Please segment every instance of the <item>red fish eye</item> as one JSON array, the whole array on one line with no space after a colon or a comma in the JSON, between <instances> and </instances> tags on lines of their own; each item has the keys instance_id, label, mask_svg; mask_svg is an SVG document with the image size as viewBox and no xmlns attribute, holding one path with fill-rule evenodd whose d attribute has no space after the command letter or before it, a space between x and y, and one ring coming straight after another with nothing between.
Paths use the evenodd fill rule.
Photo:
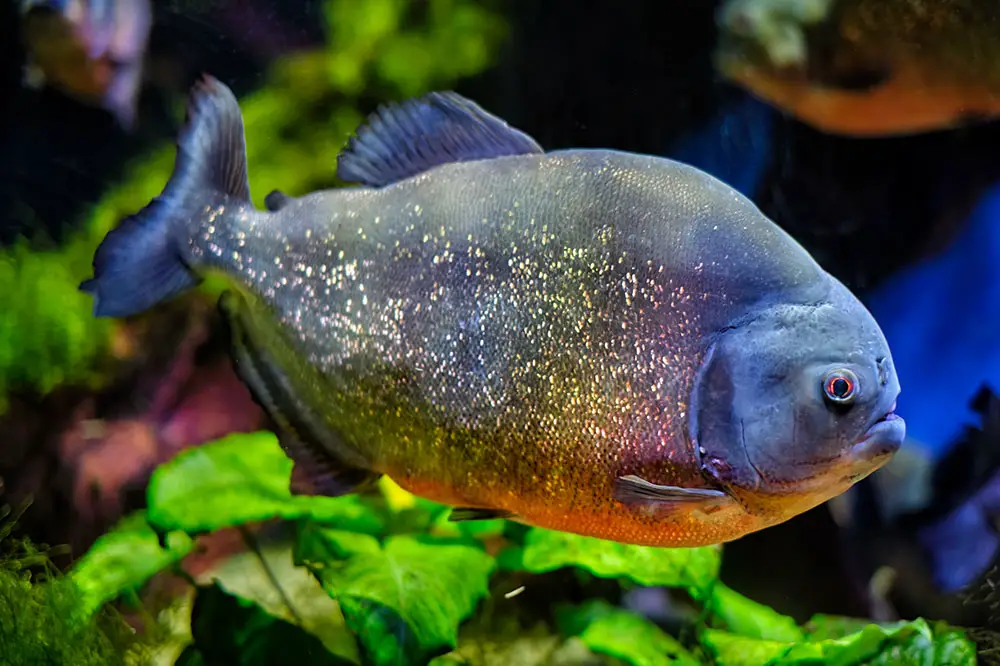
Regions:
<instances>
[{"instance_id":1,"label":"red fish eye","mask_svg":"<svg viewBox=\"0 0 1000 666\"><path fill-rule=\"evenodd\" d=\"M830 373L825 377L823 385L825 397L832 402L842 404L853 402L856 395L857 383L857 378L850 370L837 370Z\"/></svg>"}]
</instances>

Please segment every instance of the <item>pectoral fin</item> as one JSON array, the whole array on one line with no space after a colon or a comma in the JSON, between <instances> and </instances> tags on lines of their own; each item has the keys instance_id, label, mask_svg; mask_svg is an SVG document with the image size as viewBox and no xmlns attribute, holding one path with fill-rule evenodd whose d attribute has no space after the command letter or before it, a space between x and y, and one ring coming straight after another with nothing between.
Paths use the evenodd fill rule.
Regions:
<instances>
[{"instance_id":1,"label":"pectoral fin","mask_svg":"<svg viewBox=\"0 0 1000 666\"><path fill-rule=\"evenodd\" d=\"M635 475L630 475L617 478L614 485L614 499L627 504L670 503L688 503L715 504L727 498L727 494L719 490L660 485L654 484Z\"/></svg>"}]
</instances>

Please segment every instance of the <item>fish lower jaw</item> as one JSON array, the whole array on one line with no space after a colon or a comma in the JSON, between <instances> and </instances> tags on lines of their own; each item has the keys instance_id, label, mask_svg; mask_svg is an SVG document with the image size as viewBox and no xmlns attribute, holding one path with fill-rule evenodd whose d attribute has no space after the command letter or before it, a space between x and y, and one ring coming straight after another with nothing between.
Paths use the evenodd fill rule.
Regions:
<instances>
[{"instance_id":1,"label":"fish lower jaw","mask_svg":"<svg viewBox=\"0 0 1000 666\"><path fill-rule=\"evenodd\" d=\"M890 459L892 455L883 455L879 457L856 459L854 451L850 450L841 458L816 465L812 474L799 478L779 480L774 478L764 479L760 487L752 490L731 488L731 492L747 513L771 524L776 524L812 509L847 491L850 487L875 471Z\"/></svg>"},{"instance_id":2,"label":"fish lower jaw","mask_svg":"<svg viewBox=\"0 0 1000 666\"><path fill-rule=\"evenodd\" d=\"M869 428L860 441L851 448L851 458L858 464L879 467L898 451L905 439L906 430L905 421L895 413L895 402L891 409L873 424Z\"/></svg>"}]
</instances>

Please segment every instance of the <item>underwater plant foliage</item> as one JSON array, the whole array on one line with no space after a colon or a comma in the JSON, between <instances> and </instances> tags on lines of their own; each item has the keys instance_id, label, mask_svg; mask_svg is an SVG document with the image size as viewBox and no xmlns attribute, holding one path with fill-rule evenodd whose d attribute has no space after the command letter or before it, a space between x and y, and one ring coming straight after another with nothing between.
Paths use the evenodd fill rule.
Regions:
<instances>
[{"instance_id":1,"label":"underwater plant foliage","mask_svg":"<svg viewBox=\"0 0 1000 666\"><path fill-rule=\"evenodd\" d=\"M327 46L283 56L272 64L260 88L239 100L244 117L251 189L255 204L262 208L265 195L275 188L295 195L335 185L336 157L374 100L406 98L432 89L451 87L459 78L477 74L490 65L507 30L504 18L487 3L470 0L430 0L422 4L401 0L326 0L325 7ZM45 237L22 239L11 247L0 248L0 327L0 416L5 412L12 392L48 393L63 385L101 386L112 375L113 361L120 355L114 335L123 323L92 317L92 298L78 291L78 284L90 274L94 251L110 229L158 196L173 167L175 147L169 142L124 168L127 177L104 194L78 229L57 246ZM219 287L209 280L203 289L211 294ZM177 114L183 113L183 101L177 101Z\"/></svg>"},{"instance_id":2,"label":"underwater plant foliage","mask_svg":"<svg viewBox=\"0 0 1000 666\"><path fill-rule=\"evenodd\" d=\"M201 587L197 590L192 610L191 631L193 642L186 647L175 662L177 666L207 666L211 664L257 664L261 665L282 663L324 666L340 666L355 663L327 650L320 639L295 625L267 613L254 603L228 593L218 584Z\"/></svg>"},{"instance_id":3,"label":"underwater plant foliage","mask_svg":"<svg viewBox=\"0 0 1000 666\"><path fill-rule=\"evenodd\" d=\"M294 564L311 572L343 617L328 630L343 633L336 642L272 614L253 600L211 584L197 588L189 644L176 664L263 664L276 650L301 651L311 664L430 665L512 663L496 656L500 641L524 651L526 640L542 645L534 656L515 663L559 663L559 649L575 650L572 663L677 664L739 666L810 664L898 664L903 665L976 664L976 648L961 629L921 619L877 625L862 619L817 615L804 625L742 596L718 580L722 546L670 549L631 546L495 520L488 530L439 529L448 508L409 495L387 480L370 493L336 498L293 495L290 491L292 464L271 432L234 435L184 452L156 469L148 489L148 510L128 517L78 560L67 576L81 591L74 615L81 624L105 602L137 588L160 569L171 568L201 534L277 517L292 524ZM621 589L638 584L676 589L696 608L676 635L597 594L581 602L546 589L548 617L526 624L513 588L543 585L544 572L573 569L584 580L603 580ZM334 653L324 647L350 638L357 653Z\"/></svg>"},{"instance_id":4,"label":"underwater plant foliage","mask_svg":"<svg viewBox=\"0 0 1000 666\"><path fill-rule=\"evenodd\" d=\"M78 665L83 666L114 666L139 663L145 647L121 616L109 607L86 606L79 586L55 570L49 556L60 550L34 544L25 537L13 536L19 515L29 507L27 503L20 512L13 512L9 504L0 508L0 664L42 666Z\"/></svg>"},{"instance_id":5,"label":"underwater plant foliage","mask_svg":"<svg viewBox=\"0 0 1000 666\"><path fill-rule=\"evenodd\" d=\"M76 289L81 277L89 272L91 254L100 238L73 239L60 248L40 248L22 240L0 251L0 311L5 315L0 320L0 414L6 411L10 391L27 387L43 396L64 383L98 386L100 377L94 366L96 360L107 347L116 323L91 317L92 301Z\"/></svg>"},{"instance_id":6,"label":"underwater plant foliage","mask_svg":"<svg viewBox=\"0 0 1000 666\"><path fill-rule=\"evenodd\" d=\"M81 628L66 621L67 613L75 612L77 607L72 588L53 584L35 584L15 572L5 568L0 568L0 663L49 665L76 664L83 666L108 666L127 663L125 658L108 637L92 623Z\"/></svg>"}]
</instances>

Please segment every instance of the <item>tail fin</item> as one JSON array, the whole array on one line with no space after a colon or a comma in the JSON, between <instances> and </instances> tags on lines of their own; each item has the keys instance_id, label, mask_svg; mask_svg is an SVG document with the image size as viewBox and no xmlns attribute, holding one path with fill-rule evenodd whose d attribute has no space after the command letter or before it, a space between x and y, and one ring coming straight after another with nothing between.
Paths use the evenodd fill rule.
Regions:
<instances>
[{"instance_id":1,"label":"tail fin","mask_svg":"<svg viewBox=\"0 0 1000 666\"><path fill-rule=\"evenodd\" d=\"M193 87L188 104L186 124L177 141L177 154L173 172L162 193L139 212L127 218L106 236L93 257L94 277L82 283L79 289L94 296L94 315L98 317L122 317L140 313L197 285L200 279L186 263L184 249L190 238L192 221L204 214L205 207L223 201L246 203L250 202L243 123L238 101L228 87L210 75L204 75Z\"/></svg>"}]
</instances>

